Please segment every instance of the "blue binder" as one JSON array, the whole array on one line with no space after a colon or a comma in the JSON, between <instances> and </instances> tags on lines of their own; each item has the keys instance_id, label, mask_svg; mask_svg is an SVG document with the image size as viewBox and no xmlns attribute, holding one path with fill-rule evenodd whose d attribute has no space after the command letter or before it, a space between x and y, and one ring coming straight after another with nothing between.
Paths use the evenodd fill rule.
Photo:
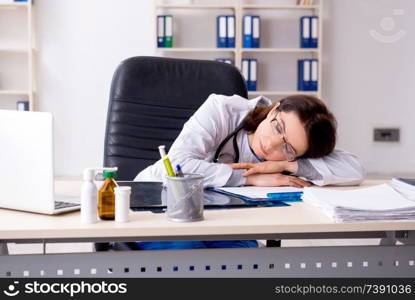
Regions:
<instances>
[{"instance_id":1,"label":"blue binder","mask_svg":"<svg viewBox=\"0 0 415 300\"><path fill-rule=\"evenodd\" d=\"M235 46L235 16L233 15L228 15L227 17L226 15L227 21L227 26L226 24L227 30L227 47L232 48L236 47Z\"/></svg>"},{"instance_id":2,"label":"blue binder","mask_svg":"<svg viewBox=\"0 0 415 300\"><path fill-rule=\"evenodd\" d=\"M249 75L249 59L242 59L242 63L241 66L242 66L241 68L242 74L246 82L247 87L248 87Z\"/></svg>"},{"instance_id":3,"label":"blue binder","mask_svg":"<svg viewBox=\"0 0 415 300\"><path fill-rule=\"evenodd\" d=\"M311 48L318 48L318 30L319 28L318 23L319 21L317 16L313 16L311 17L310 30L310 41L309 43Z\"/></svg>"},{"instance_id":4,"label":"blue binder","mask_svg":"<svg viewBox=\"0 0 415 300\"><path fill-rule=\"evenodd\" d=\"M253 43L252 26L253 16L251 15L244 15L243 20L243 48L251 48L253 47Z\"/></svg>"},{"instance_id":5,"label":"blue binder","mask_svg":"<svg viewBox=\"0 0 415 300\"><path fill-rule=\"evenodd\" d=\"M165 20L164 15L158 15L157 18L157 47L165 47Z\"/></svg>"},{"instance_id":6,"label":"blue binder","mask_svg":"<svg viewBox=\"0 0 415 300\"><path fill-rule=\"evenodd\" d=\"M220 48L226 48L228 43L227 42L227 17L224 15L220 15L218 16L217 17L217 47Z\"/></svg>"},{"instance_id":7,"label":"blue binder","mask_svg":"<svg viewBox=\"0 0 415 300\"><path fill-rule=\"evenodd\" d=\"M311 17L307 16L304 16L300 18L300 47L303 48L310 48L311 46L311 21Z\"/></svg>"},{"instance_id":8,"label":"blue binder","mask_svg":"<svg viewBox=\"0 0 415 300\"><path fill-rule=\"evenodd\" d=\"M248 91L256 91L257 89L257 59L249 59L249 78L247 86Z\"/></svg>"},{"instance_id":9,"label":"blue binder","mask_svg":"<svg viewBox=\"0 0 415 300\"><path fill-rule=\"evenodd\" d=\"M297 82L298 86L297 87L299 91L307 91L311 90L311 82L310 78L311 74L311 60L309 59L300 59L302 60L298 60L298 71L297 75L298 79Z\"/></svg>"},{"instance_id":10,"label":"blue binder","mask_svg":"<svg viewBox=\"0 0 415 300\"><path fill-rule=\"evenodd\" d=\"M245 58L243 59L242 60L242 74L246 81L248 91L256 91L257 89L257 59Z\"/></svg>"},{"instance_id":11,"label":"blue binder","mask_svg":"<svg viewBox=\"0 0 415 300\"><path fill-rule=\"evenodd\" d=\"M259 48L260 46L260 17L258 16L252 16L252 48Z\"/></svg>"},{"instance_id":12,"label":"blue binder","mask_svg":"<svg viewBox=\"0 0 415 300\"><path fill-rule=\"evenodd\" d=\"M311 59L311 65L310 72L311 70L310 79L310 90L313 91L317 91L318 89L318 60L316 59Z\"/></svg>"}]
</instances>

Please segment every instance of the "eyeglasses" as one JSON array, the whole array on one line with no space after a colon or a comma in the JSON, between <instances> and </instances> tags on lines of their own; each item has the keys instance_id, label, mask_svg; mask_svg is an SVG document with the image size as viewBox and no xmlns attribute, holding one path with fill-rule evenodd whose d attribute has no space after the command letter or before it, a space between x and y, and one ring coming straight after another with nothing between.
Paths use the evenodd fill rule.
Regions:
<instances>
[{"instance_id":1,"label":"eyeglasses","mask_svg":"<svg viewBox=\"0 0 415 300\"><path fill-rule=\"evenodd\" d=\"M280 112L278 112L276 116L270 121L271 123L275 121L275 126L272 126L274 129L277 136L282 138L283 141L282 150L287 161L291 162L296 160L296 154L294 148L286 141L285 136L285 132L284 128L280 123L278 119Z\"/></svg>"}]
</instances>

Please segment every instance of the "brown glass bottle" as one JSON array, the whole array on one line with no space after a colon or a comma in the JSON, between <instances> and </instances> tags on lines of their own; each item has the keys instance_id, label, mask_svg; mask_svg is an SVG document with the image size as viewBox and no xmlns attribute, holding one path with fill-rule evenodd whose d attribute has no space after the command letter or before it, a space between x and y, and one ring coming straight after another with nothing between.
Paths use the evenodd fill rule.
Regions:
<instances>
[{"instance_id":1,"label":"brown glass bottle","mask_svg":"<svg viewBox=\"0 0 415 300\"><path fill-rule=\"evenodd\" d=\"M109 171L104 171L104 175L105 181L103 185L100 189L98 193L98 214L100 219L105 220L114 220L115 216L115 196L114 189L117 185L114 179L115 175L115 172Z\"/></svg>"}]
</instances>

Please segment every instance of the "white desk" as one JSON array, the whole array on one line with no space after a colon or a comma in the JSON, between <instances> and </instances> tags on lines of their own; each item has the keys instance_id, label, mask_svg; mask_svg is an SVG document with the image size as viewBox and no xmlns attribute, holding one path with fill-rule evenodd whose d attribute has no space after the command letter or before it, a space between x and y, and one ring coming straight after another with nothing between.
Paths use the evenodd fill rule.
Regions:
<instances>
[{"instance_id":1,"label":"white desk","mask_svg":"<svg viewBox=\"0 0 415 300\"><path fill-rule=\"evenodd\" d=\"M415 222L338 223L334 223L316 208L303 203L294 203L288 207L254 208L228 210L205 210L205 221L190 223L175 223L167 221L164 214L156 214L149 212L133 212L129 223L116 223L112 221L100 221L95 224L85 225L80 223L80 212L75 212L57 216L51 216L6 210L0 210L0 242L80 242L155 240L209 240L232 239L280 239L303 238L348 238L389 237L389 246L365 246L276 248L244 249L219 249L167 251L122 251L116 252L42 255L8 255L0 256L0 276L58 276L61 272L65 276L162 276L160 277L179 276L264 276L283 277L298 276L308 277L319 276L331 276L352 277L357 275L370 277L385 276L415 276L415 247L410 245L415 231ZM394 237L399 237L406 245L394 245ZM365 182L366 186L379 182ZM73 273L80 269L80 275Z\"/></svg>"}]
</instances>

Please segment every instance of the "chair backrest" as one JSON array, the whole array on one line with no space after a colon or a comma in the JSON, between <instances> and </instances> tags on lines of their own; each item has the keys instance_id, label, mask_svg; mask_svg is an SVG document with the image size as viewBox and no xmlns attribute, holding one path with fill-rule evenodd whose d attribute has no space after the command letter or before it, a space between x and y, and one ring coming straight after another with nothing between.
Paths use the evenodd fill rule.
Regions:
<instances>
[{"instance_id":1,"label":"chair backrest","mask_svg":"<svg viewBox=\"0 0 415 300\"><path fill-rule=\"evenodd\" d=\"M104 166L109 167L117 166L119 170L117 174L117 180L131 180L142 170L159 159L158 146L165 144L167 151L180 132L184 124L201 105L211 93L230 95L236 94L247 98L247 91L245 81L237 68L228 64L212 61L168 58L162 57L133 57L123 61L118 67L113 77L111 87L107 118L104 151Z\"/></svg>"}]
</instances>

